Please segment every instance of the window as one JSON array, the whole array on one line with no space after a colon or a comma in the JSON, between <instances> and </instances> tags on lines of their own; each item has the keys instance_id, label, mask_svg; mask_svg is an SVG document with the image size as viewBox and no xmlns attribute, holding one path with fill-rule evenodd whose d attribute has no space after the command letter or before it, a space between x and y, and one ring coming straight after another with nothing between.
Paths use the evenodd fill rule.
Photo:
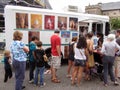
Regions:
<instances>
[{"instance_id":1,"label":"window","mask_svg":"<svg viewBox=\"0 0 120 90\"><path fill-rule=\"evenodd\" d=\"M0 32L4 32L2 31L5 29L4 26L5 28L4 19L3 15L0 15Z\"/></svg>"}]
</instances>

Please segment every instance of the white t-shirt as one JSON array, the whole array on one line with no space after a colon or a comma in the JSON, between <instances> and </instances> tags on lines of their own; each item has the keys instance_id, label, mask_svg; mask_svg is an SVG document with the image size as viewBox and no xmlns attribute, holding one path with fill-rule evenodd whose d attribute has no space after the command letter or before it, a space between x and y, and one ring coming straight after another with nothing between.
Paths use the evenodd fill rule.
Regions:
<instances>
[{"instance_id":1,"label":"white t-shirt","mask_svg":"<svg viewBox=\"0 0 120 90\"><path fill-rule=\"evenodd\" d=\"M74 57L75 59L86 60L85 51L85 49L80 49L76 48L76 42L75 45L74 50L75 54Z\"/></svg>"}]
</instances>

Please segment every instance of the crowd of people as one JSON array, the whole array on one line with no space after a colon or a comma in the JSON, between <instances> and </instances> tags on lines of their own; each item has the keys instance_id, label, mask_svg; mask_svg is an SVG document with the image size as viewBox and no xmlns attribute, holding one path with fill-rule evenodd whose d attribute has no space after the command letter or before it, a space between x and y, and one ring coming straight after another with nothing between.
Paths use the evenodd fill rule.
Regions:
<instances>
[{"instance_id":1,"label":"crowd of people","mask_svg":"<svg viewBox=\"0 0 120 90\"><path fill-rule=\"evenodd\" d=\"M79 86L82 76L83 70L85 73L85 77L84 75L85 80L90 80L91 78L91 69L95 68L96 62L98 63L96 64L102 64L102 67L97 68L97 72L102 75L104 83L104 86L108 86L108 73L110 76L110 78L114 85L119 85L119 83L117 81L120 76L118 74L120 73L119 70L119 62L120 48L119 43L120 39L119 38L120 34L120 30L117 30L116 33L116 37L115 34L110 34L108 35L106 40L104 40L103 35L104 34L98 33L97 35L98 39L99 37L97 47L93 48L93 44L94 44L92 37L93 35L92 33L88 33L85 38L83 35L79 35L79 37L77 41L73 47L74 52L73 69L71 72L73 74L70 74L70 66L71 64L69 63L68 68L68 73L67 77L71 77L72 81L71 83L72 85L77 84ZM72 61L71 60L70 56L69 58L69 62ZM77 76L77 80L75 83L75 79ZM115 69L114 71L113 69L113 65ZM69 53L71 53L70 51Z\"/></svg>"},{"instance_id":2,"label":"crowd of people","mask_svg":"<svg viewBox=\"0 0 120 90\"><path fill-rule=\"evenodd\" d=\"M120 65L120 30L116 30L116 37L115 34L110 34L108 35L106 40L105 41L102 33L97 33L98 41L97 47L93 48L94 43L92 37L93 37L93 33L91 32L89 33L85 36L81 34L77 37L73 37L70 43L69 44L69 49L68 66L66 78L71 78L71 85L76 85L80 86L81 80L84 74L84 79L87 80L91 80L91 70L95 67L96 63L94 62L100 62L101 65L102 63L102 67L100 71L99 69L99 73L102 74L103 78L104 86L108 86L108 73L110 76L110 78L114 85L118 85L120 84L116 81L120 78L120 69L119 71ZM43 86L47 83L44 82L44 74L46 66L48 59L46 56L46 53L42 46L42 43L36 36L32 37L32 41L29 43L29 47L25 45L25 43L21 41L23 36L22 32L18 31L15 31L13 35L13 42L11 43L10 50L5 50L4 54L5 70L5 75L4 82L6 83L8 79L8 77L11 78L12 76L12 71L11 66L12 64L14 69L15 75L15 90L21 90L25 88L25 87L23 83L25 76L26 63L27 57L29 60L29 83L34 83L36 87L37 86ZM56 71L60 68L61 64L61 39L59 35L60 31L59 30L55 30L53 35L52 35L50 39L51 45L51 55L49 71L51 72L51 82L54 83L60 83L61 81L58 76ZM115 68L115 70L113 70L113 65ZM40 75L40 78L37 77Z\"/></svg>"}]
</instances>

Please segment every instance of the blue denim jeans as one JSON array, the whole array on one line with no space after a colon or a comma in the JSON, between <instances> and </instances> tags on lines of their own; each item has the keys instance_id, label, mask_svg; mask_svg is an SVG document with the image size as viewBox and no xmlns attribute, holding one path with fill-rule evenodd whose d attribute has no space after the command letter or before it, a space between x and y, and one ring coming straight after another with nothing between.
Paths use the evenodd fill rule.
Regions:
<instances>
[{"instance_id":1,"label":"blue denim jeans","mask_svg":"<svg viewBox=\"0 0 120 90\"><path fill-rule=\"evenodd\" d=\"M15 90L22 90L22 86L25 76L26 62L27 61L21 61L13 60L13 66L15 70L15 80L16 78Z\"/></svg>"},{"instance_id":2,"label":"blue denim jeans","mask_svg":"<svg viewBox=\"0 0 120 90\"><path fill-rule=\"evenodd\" d=\"M116 57L108 56L103 56L103 68L104 72L103 73L104 79L104 83L107 84L108 82L107 78L109 73L110 77L111 81L115 82L115 77L113 71L113 66L115 58Z\"/></svg>"},{"instance_id":3,"label":"blue denim jeans","mask_svg":"<svg viewBox=\"0 0 120 90\"><path fill-rule=\"evenodd\" d=\"M37 86L38 82L38 74L40 74L40 85L43 85L44 83L44 74L45 66L43 67L36 67L35 72L34 84L36 84Z\"/></svg>"}]
</instances>

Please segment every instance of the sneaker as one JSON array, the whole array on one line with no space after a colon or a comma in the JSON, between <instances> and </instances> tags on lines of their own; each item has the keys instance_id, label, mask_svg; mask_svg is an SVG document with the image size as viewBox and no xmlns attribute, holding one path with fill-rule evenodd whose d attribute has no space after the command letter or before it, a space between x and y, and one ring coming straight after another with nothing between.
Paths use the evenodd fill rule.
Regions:
<instances>
[{"instance_id":1,"label":"sneaker","mask_svg":"<svg viewBox=\"0 0 120 90\"><path fill-rule=\"evenodd\" d=\"M44 83L39 86L42 87L43 87L47 84L45 83Z\"/></svg>"},{"instance_id":2,"label":"sneaker","mask_svg":"<svg viewBox=\"0 0 120 90\"><path fill-rule=\"evenodd\" d=\"M47 70L43 73L46 74L51 74L51 70Z\"/></svg>"},{"instance_id":3,"label":"sneaker","mask_svg":"<svg viewBox=\"0 0 120 90\"><path fill-rule=\"evenodd\" d=\"M114 83L115 86L118 86L119 84L116 80Z\"/></svg>"},{"instance_id":4,"label":"sneaker","mask_svg":"<svg viewBox=\"0 0 120 90\"><path fill-rule=\"evenodd\" d=\"M33 79L29 81L29 83L33 83L35 81Z\"/></svg>"},{"instance_id":5,"label":"sneaker","mask_svg":"<svg viewBox=\"0 0 120 90\"><path fill-rule=\"evenodd\" d=\"M106 87L109 85L107 84L102 84Z\"/></svg>"},{"instance_id":6,"label":"sneaker","mask_svg":"<svg viewBox=\"0 0 120 90\"><path fill-rule=\"evenodd\" d=\"M37 87L39 85L35 84L34 83L34 87Z\"/></svg>"}]
</instances>

